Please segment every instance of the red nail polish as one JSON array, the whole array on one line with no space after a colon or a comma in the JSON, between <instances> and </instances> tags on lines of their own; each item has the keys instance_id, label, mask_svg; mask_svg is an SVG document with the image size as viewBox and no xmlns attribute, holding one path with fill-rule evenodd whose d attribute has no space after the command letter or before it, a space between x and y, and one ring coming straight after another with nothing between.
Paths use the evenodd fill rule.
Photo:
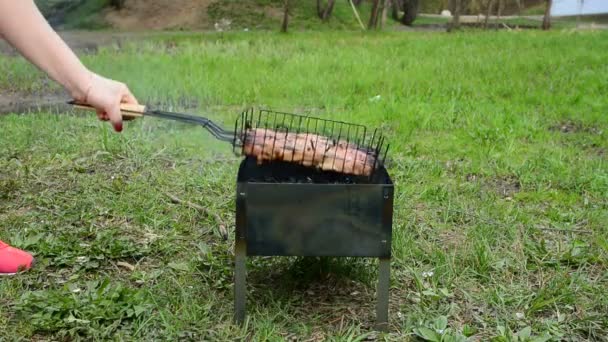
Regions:
<instances>
[{"instance_id":1,"label":"red nail polish","mask_svg":"<svg viewBox=\"0 0 608 342\"><path fill-rule=\"evenodd\" d=\"M121 132L123 128L122 123L118 123L117 125L116 123L114 127L117 132Z\"/></svg>"}]
</instances>

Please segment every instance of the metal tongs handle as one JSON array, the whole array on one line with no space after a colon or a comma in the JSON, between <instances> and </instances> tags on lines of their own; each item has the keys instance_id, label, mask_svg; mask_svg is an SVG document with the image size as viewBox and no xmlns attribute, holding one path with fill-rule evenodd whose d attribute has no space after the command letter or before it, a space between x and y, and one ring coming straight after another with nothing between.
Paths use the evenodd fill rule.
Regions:
<instances>
[{"instance_id":1,"label":"metal tongs handle","mask_svg":"<svg viewBox=\"0 0 608 342\"><path fill-rule=\"evenodd\" d=\"M234 138L234 132L227 131L207 118L188 114L168 112L156 110L147 110L146 105L137 105L124 103L120 105L121 114L124 120L130 120L145 116L153 116L188 123L201 125L205 128L216 138L222 141L233 142ZM96 109L90 105L74 101L70 101L67 103L77 108L92 111L96 111Z\"/></svg>"}]
</instances>

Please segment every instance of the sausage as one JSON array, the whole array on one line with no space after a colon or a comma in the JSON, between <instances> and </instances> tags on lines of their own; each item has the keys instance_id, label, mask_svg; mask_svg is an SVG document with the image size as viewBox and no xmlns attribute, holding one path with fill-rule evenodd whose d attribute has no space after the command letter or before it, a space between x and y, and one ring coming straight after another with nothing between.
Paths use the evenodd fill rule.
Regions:
<instances>
[{"instance_id":1,"label":"sausage","mask_svg":"<svg viewBox=\"0 0 608 342\"><path fill-rule=\"evenodd\" d=\"M374 156L353 144L342 140L338 141L317 134L286 132L277 132L267 129L258 128L248 130L244 138L243 151L245 155L255 156L259 164L266 160L270 161L275 160L300 163L305 166L314 167L323 170L363 176L369 176L374 166Z\"/></svg>"}]
</instances>

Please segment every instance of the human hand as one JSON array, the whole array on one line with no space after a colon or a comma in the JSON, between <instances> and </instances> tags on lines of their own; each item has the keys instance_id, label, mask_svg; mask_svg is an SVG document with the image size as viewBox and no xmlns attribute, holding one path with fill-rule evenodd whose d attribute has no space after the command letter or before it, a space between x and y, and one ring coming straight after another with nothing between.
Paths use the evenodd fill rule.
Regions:
<instances>
[{"instance_id":1,"label":"human hand","mask_svg":"<svg viewBox=\"0 0 608 342\"><path fill-rule=\"evenodd\" d=\"M138 104L137 100L133 95L125 84L120 82L105 78L94 73L92 73L91 79L88 87L84 94L83 102L95 108L99 119L103 121L110 121L117 132L121 132L123 119L120 108L120 103ZM130 120L125 117L124 120Z\"/></svg>"}]
</instances>

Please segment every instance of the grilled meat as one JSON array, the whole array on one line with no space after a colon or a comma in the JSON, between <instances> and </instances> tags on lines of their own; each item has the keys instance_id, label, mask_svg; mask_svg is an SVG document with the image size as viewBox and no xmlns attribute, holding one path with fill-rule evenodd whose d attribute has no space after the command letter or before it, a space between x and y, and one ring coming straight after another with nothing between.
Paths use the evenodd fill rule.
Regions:
<instances>
[{"instance_id":1,"label":"grilled meat","mask_svg":"<svg viewBox=\"0 0 608 342\"><path fill-rule=\"evenodd\" d=\"M244 138L243 152L247 155L255 156L259 162L277 160L292 162L300 162L304 165L315 167L327 171L333 171L342 173L366 176L370 175L374 166L374 156L353 144L342 140L338 141L319 135L306 133L276 132L268 129L258 128L249 130Z\"/></svg>"}]
</instances>

